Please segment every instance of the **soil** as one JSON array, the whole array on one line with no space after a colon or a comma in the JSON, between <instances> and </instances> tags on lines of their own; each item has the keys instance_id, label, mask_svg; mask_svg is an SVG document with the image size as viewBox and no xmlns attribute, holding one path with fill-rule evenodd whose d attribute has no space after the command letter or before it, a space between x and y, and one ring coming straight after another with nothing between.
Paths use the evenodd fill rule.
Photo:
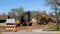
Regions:
<instances>
[{"instance_id":1,"label":"soil","mask_svg":"<svg viewBox=\"0 0 60 34\"><path fill-rule=\"evenodd\" d=\"M34 24L31 26L29 26L33 29L36 28L45 29L53 25L55 25L55 23L49 22L48 24L44 25L40 25L36 23L32 23ZM21 30L25 30L28 26L20 26L22 27L17 27L17 31ZM3 27L0 27L0 32L4 32L5 31L5 27L1 26Z\"/></svg>"}]
</instances>

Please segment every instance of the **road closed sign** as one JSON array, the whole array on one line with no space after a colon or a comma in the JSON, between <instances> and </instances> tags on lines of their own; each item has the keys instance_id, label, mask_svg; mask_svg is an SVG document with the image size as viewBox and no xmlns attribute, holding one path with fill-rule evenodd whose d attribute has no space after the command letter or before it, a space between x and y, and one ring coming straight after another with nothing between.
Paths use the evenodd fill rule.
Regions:
<instances>
[{"instance_id":1,"label":"road closed sign","mask_svg":"<svg viewBox=\"0 0 60 34\"><path fill-rule=\"evenodd\" d=\"M15 19L13 18L9 19L8 20L7 18L6 23L15 23Z\"/></svg>"}]
</instances>

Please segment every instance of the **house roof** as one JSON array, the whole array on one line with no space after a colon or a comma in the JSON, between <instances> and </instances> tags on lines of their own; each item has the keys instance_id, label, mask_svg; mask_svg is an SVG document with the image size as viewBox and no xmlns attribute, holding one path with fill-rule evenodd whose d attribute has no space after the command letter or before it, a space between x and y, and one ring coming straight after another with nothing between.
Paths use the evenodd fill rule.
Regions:
<instances>
[{"instance_id":1,"label":"house roof","mask_svg":"<svg viewBox=\"0 0 60 34\"><path fill-rule=\"evenodd\" d=\"M0 20L6 20L8 16L6 15L0 15Z\"/></svg>"}]
</instances>

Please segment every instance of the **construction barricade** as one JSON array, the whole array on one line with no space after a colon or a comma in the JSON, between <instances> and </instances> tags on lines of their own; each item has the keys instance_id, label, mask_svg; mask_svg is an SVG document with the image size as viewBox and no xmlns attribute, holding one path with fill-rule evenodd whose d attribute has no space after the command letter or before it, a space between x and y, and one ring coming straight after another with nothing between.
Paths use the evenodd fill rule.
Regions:
<instances>
[{"instance_id":1,"label":"construction barricade","mask_svg":"<svg viewBox=\"0 0 60 34\"><path fill-rule=\"evenodd\" d=\"M6 29L5 27L6 31L10 31L15 32L17 31L16 25L14 24L12 25L6 25Z\"/></svg>"}]
</instances>

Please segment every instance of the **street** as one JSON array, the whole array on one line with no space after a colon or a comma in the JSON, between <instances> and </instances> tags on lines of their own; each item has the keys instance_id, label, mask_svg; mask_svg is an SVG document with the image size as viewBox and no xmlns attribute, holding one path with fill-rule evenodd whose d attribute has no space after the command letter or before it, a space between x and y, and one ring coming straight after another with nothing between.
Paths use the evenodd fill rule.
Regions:
<instances>
[{"instance_id":1,"label":"street","mask_svg":"<svg viewBox=\"0 0 60 34\"><path fill-rule=\"evenodd\" d=\"M60 34L60 32L54 31L48 31L50 32L46 31L41 31L33 30L32 32L28 32L25 30L21 30L17 32L2 32L2 34Z\"/></svg>"}]
</instances>

